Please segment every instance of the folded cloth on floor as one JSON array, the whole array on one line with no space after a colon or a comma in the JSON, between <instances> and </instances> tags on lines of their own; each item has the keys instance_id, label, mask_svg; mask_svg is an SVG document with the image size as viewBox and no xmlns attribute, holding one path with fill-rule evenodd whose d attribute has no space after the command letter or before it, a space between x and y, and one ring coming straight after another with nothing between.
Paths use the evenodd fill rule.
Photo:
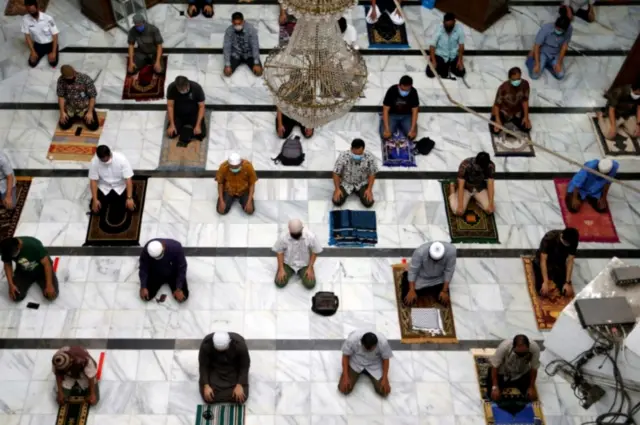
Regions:
<instances>
[{"instance_id":1,"label":"folded cloth on floor","mask_svg":"<svg viewBox=\"0 0 640 425\"><path fill-rule=\"evenodd\" d=\"M444 333L442 319L440 310L437 308L411 308L411 317L412 327L414 330L418 330L430 333L434 335L441 335Z\"/></svg>"},{"instance_id":2,"label":"folded cloth on floor","mask_svg":"<svg viewBox=\"0 0 640 425\"><path fill-rule=\"evenodd\" d=\"M402 135L396 134L391 139L382 141L382 150L383 166L389 166L416 167L416 164L414 152L414 144Z\"/></svg>"},{"instance_id":3,"label":"folded cloth on floor","mask_svg":"<svg viewBox=\"0 0 640 425\"><path fill-rule=\"evenodd\" d=\"M376 216L374 211L365 211L338 210L330 212L330 225L329 246L374 246L377 242L377 237Z\"/></svg>"}]
</instances>

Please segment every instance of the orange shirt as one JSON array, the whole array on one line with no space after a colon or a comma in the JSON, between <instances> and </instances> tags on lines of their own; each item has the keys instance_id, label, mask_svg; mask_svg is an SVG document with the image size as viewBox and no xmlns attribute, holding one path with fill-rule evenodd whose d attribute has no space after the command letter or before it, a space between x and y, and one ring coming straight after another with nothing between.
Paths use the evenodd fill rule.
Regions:
<instances>
[{"instance_id":1,"label":"orange shirt","mask_svg":"<svg viewBox=\"0 0 640 425\"><path fill-rule=\"evenodd\" d=\"M255 184L258 178L251 162L243 159L240 166L241 170L237 173L233 173L227 161L225 161L220 165L215 178L218 183L223 185L225 192L232 196L239 196L248 192L250 186Z\"/></svg>"}]
</instances>

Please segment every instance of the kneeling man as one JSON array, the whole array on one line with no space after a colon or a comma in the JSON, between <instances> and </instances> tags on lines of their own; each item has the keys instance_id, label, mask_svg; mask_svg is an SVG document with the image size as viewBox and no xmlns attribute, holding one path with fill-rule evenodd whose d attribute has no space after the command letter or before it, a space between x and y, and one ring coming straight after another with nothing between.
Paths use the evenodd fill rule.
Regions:
<instances>
[{"instance_id":1,"label":"kneeling man","mask_svg":"<svg viewBox=\"0 0 640 425\"><path fill-rule=\"evenodd\" d=\"M244 403L249 395L249 381L248 376L250 364L249 352L244 338L237 333L216 332L206 336L202 341L199 352L199 379L200 393L205 403Z\"/></svg>"},{"instance_id":2,"label":"kneeling man","mask_svg":"<svg viewBox=\"0 0 640 425\"><path fill-rule=\"evenodd\" d=\"M445 306L449 304L449 285L455 271L456 259L456 247L450 243L446 242L432 241L422 245L415 250L407 271L403 273L401 291L403 301L407 307L415 303L419 295L431 295Z\"/></svg>"},{"instance_id":3,"label":"kneeling man","mask_svg":"<svg viewBox=\"0 0 640 425\"><path fill-rule=\"evenodd\" d=\"M250 161L242 159L238 153L231 153L227 161L225 161L220 165L215 178L218 184L218 193L217 212L223 215L227 214L237 198L243 210L248 214L253 214L255 209L254 200L255 183L257 182L258 178L254 168Z\"/></svg>"},{"instance_id":4,"label":"kneeling man","mask_svg":"<svg viewBox=\"0 0 640 425\"><path fill-rule=\"evenodd\" d=\"M384 336L360 330L355 330L349 334L342 347L342 373L338 387L340 392L347 395L352 391L361 374L365 374L371 381L376 392L381 396L385 397L389 394L391 389L388 377L390 358L394 356L387 340Z\"/></svg>"},{"instance_id":5,"label":"kneeling man","mask_svg":"<svg viewBox=\"0 0 640 425\"><path fill-rule=\"evenodd\" d=\"M288 224L288 230L281 233L272 250L277 253L278 268L275 280L275 285L281 288L285 286L295 273L301 278L302 285L307 289L311 289L315 286L316 282L314 270L314 265L318 254L322 252L322 247L315 235L310 231L304 227L302 221L298 219L291 219Z\"/></svg>"},{"instance_id":6,"label":"kneeling man","mask_svg":"<svg viewBox=\"0 0 640 425\"><path fill-rule=\"evenodd\" d=\"M140 293L140 297L146 301L154 299L159 290L164 283L168 283L172 293L177 302L185 302L189 295L186 277L187 267L187 262L182 245L177 241L170 239L155 239L148 242L140 256L139 263L139 275L141 286Z\"/></svg>"},{"instance_id":7,"label":"kneeling man","mask_svg":"<svg viewBox=\"0 0 640 425\"><path fill-rule=\"evenodd\" d=\"M123 218L127 210L133 211L135 207L133 196L133 185L132 181L133 171L129 162L125 156L118 152L112 152L107 145L101 145L97 147L95 156L92 160L89 169L90 189L92 197L90 209L95 214L105 214L109 210L111 219L116 222Z\"/></svg>"},{"instance_id":8,"label":"kneeling man","mask_svg":"<svg viewBox=\"0 0 640 425\"><path fill-rule=\"evenodd\" d=\"M452 182L449 189L450 193L448 200L451 210L455 215L459 216L463 215L467 208L469 201L473 197L481 208L488 214L492 214L495 210L494 201L494 186L495 164L491 161L488 153L484 152L479 152L475 158L471 157L462 161L459 167L457 178L457 190Z\"/></svg>"},{"instance_id":9,"label":"kneeling man","mask_svg":"<svg viewBox=\"0 0 640 425\"><path fill-rule=\"evenodd\" d=\"M573 213L577 213L585 200L598 212L604 212L608 211L607 195L611 184L605 179L582 169L572 178L567 189L565 200L566 205L569 211ZM606 159L596 159L586 162L584 166L614 178L620 165L616 160Z\"/></svg>"},{"instance_id":10,"label":"kneeling man","mask_svg":"<svg viewBox=\"0 0 640 425\"><path fill-rule=\"evenodd\" d=\"M351 144L351 150L340 153L335 163L333 173L334 190L332 201L335 206L340 206L344 204L349 195L356 193L363 206L369 208L374 204L373 191L373 187L375 180L375 176L378 171L376 159L372 154L365 150L365 142L361 139L354 139Z\"/></svg>"},{"instance_id":11,"label":"kneeling man","mask_svg":"<svg viewBox=\"0 0 640 425\"><path fill-rule=\"evenodd\" d=\"M89 404L94 405L99 401L99 390L97 380L97 365L95 361L85 348L80 346L68 346L62 348L55 353L52 359L53 371L56 377L57 397L58 404L61 406L67 402L68 397L74 395L85 396Z\"/></svg>"},{"instance_id":12,"label":"kneeling man","mask_svg":"<svg viewBox=\"0 0 640 425\"><path fill-rule=\"evenodd\" d=\"M533 401L537 399L535 384L538 369L540 365L540 348L535 341L530 341L527 336L521 334L516 336L511 340L505 340L498 346L495 352L490 358L490 375L487 380L487 394L496 402L500 400L502 395L502 390L506 388L517 388L522 395Z\"/></svg>"},{"instance_id":13,"label":"kneeling man","mask_svg":"<svg viewBox=\"0 0 640 425\"><path fill-rule=\"evenodd\" d=\"M560 294L564 295L568 297L573 297L574 293L571 279L575 257L579 241L579 233L577 229L573 228L567 228L563 230L552 230L546 233L541 242L536 254L533 264L536 282L535 281L536 289L541 296L554 298Z\"/></svg>"},{"instance_id":14,"label":"kneeling man","mask_svg":"<svg viewBox=\"0 0 640 425\"><path fill-rule=\"evenodd\" d=\"M59 127L63 130L67 130L71 128L75 122L80 121L84 123L88 130L95 131L99 128L99 120L95 108L95 104L97 95L97 91L94 83L88 75L78 72L70 65L63 65L61 68L61 75L58 80L57 85L57 93L60 112Z\"/></svg>"},{"instance_id":15,"label":"kneeling man","mask_svg":"<svg viewBox=\"0 0 640 425\"><path fill-rule=\"evenodd\" d=\"M183 76L178 76L173 83L168 86L167 93L167 106L168 124L167 133L169 137L174 138L180 135L180 140L179 145L185 146L194 138L201 141L206 137L205 112L205 95L201 86L197 83L189 80Z\"/></svg>"}]
</instances>

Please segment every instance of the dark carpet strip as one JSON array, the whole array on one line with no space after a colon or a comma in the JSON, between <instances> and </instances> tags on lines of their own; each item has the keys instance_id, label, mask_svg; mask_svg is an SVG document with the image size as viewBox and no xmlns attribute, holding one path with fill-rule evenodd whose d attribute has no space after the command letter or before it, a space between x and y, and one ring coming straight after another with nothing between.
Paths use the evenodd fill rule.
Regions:
<instances>
[{"instance_id":1,"label":"dark carpet strip","mask_svg":"<svg viewBox=\"0 0 640 425\"><path fill-rule=\"evenodd\" d=\"M558 0L544 1L520 0L512 0L508 2L510 6L537 6L544 7L561 5L562 1ZM261 5L279 5L278 0L254 0L249 3L242 3L237 0L215 0L215 5L246 5L250 4ZM640 0L599 0L594 4L597 6L619 6L640 5ZM422 6L422 1L420 0L402 0L402 6ZM187 0L164 0L163 3L178 5L187 4ZM359 0L357 5L366 6L371 6L371 0Z\"/></svg>"}]
</instances>

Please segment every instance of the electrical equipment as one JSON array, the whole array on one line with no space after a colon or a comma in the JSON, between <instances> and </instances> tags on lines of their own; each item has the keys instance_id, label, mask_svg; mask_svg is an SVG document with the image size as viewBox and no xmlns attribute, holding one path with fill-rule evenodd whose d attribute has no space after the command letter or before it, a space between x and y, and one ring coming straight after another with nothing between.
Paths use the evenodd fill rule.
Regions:
<instances>
[{"instance_id":1,"label":"electrical equipment","mask_svg":"<svg viewBox=\"0 0 640 425\"><path fill-rule=\"evenodd\" d=\"M640 266L629 266L625 267L619 267L611 269L611 276L614 282L617 286L625 287L635 285L640 283Z\"/></svg>"},{"instance_id":2,"label":"electrical equipment","mask_svg":"<svg viewBox=\"0 0 640 425\"><path fill-rule=\"evenodd\" d=\"M599 386L590 384L586 382L584 382L578 387L578 391L581 393L582 397L580 400L580 405L585 409L589 409L589 407L599 401L605 395L605 391Z\"/></svg>"},{"instance_id":3,"label":"electrical equipment","mask_svg":"<svg viewBox=\"0 0 640 425\"><path fill-rule=\"evenodd\" d=\"M630 305L625 297L614 297L610 298L586 298L575 300L575 308L578 314L579 319L583 328L622 326L632 326L636 323L636 318Z\"/></svg>"}]
</instances>

